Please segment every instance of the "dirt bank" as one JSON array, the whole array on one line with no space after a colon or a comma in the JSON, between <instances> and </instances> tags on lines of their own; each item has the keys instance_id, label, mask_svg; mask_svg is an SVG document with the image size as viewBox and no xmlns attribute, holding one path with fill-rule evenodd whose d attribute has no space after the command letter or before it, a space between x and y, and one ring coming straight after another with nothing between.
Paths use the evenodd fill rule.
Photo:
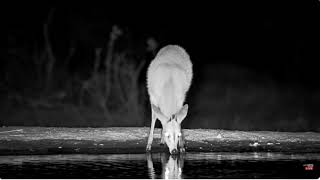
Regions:
<instances>
[{"instance_id":1,"label":"dirt bank","mask_svg":"<svg viewBox=\"0 0 320 180\"><path fill-rule=\"evenodd\" d=\"M148 134L150 128L144 127L122 127L100 128L65 128L43 127L2 127L0 130L0 155L44 154L83 154L126 153L144 153ZM283 132L261 131L235 131L204 129L185 129L184 132L186 140L186 148L187 152L254 152L283 152L306 153L320 152L320 133L308 132ZM159 145L160 139L160 129L156 129L152 148L152 152L160 152L165 151L168 149Z\"/></svg>"}]
</instances>

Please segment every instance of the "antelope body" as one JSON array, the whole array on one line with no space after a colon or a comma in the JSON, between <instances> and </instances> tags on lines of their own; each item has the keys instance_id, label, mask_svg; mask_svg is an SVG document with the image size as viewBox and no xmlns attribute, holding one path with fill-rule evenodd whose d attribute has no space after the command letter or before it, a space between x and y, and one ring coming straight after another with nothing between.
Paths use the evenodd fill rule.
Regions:
<instances>
[{"instance_id":1,"label":"antelope body","mask_svg":"<svg viewBox=\"0 0 320 180\"><path fill-rule=\"evenodd\" d=\"M151 105L152 115L151 127L146 150L150 152L153 139L154 128L156 119L160 120L162 125L161 142L163 145L165 142L169 149L170 153L177 154L179 145L180 152L184 152L184 141L181 129L181 123L186 116L188 111L188 104L183 105L185 100L186 94L190 87L193 75L192 68L192 64L189 55L182 47L175 45L169 45L162 48L157 54L154 60L149 64L147 75L147 87Z\"/></svg>"}]
</instances>

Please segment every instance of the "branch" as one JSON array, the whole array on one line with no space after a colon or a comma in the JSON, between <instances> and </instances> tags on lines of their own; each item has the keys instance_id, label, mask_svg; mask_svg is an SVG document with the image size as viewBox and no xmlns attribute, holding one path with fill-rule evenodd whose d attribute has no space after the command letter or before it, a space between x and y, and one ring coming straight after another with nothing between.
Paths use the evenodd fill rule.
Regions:
<instances>
[{"instance_id":1,"label":"branch","mask_svg":"<svg viewBox=\"0 0 320 180\"><path fill-rule=\"evenodd\" d=\"M48 61L46 69L46 74L47 77L46 82L46 92L48 92L50 88L52 76L53 69L55 62L55 58L52 49L49 39L49 23L51 23L54 11L54 8L52 8L49 12L48 16L47 21L44 25L44 34L45 44L46 52L48 56Z\"/></svg>"}]
</instances>

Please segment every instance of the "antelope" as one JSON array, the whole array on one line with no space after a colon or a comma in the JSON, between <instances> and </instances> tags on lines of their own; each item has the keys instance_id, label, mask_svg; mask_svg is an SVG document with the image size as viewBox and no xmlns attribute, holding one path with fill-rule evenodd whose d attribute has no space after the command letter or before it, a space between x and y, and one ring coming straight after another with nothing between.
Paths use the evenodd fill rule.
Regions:
<instances>
[{"instance_id":1,"label":"antelope","mask_svg":"<svg viewBox=\"0 0 320 180\"><path fill-rule=\"evenodd\" d=\"M177 45L168 45L160 49L150 64L147 71L147 86L151 107L151 128L149 134L146 150L147 152L151 151L151 148L156 119L160 120L162 125L161 136L161 144L166 144L171 154L178 154L178 146L180 151L185 153L183 132L181 130L181 124L188 112L188 104L183 105L185 100L186 94L190 87L193 75L192 67L192 63L188 54L183 48Z\"/></svg>"}]
</instances>

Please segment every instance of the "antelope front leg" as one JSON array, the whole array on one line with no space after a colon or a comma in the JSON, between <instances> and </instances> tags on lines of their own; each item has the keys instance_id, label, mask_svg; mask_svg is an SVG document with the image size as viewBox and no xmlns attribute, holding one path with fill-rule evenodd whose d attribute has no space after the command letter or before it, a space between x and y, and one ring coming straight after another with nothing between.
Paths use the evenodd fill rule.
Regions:
<instances>
[{"instance_id":1,"label":"antelope front leg","mask_svg":"<svg viewBox=\"0 0 320 180\"><path fill-rule=\"evenodd\" d=\"M153 137L155 125L156 117L154 112L153 111L152 109L152 117L151 126L148 139L146 150L147 152L151 151L152 141L153 143Z\"/></svg>"},{"instance_id":2,"label":"antelope front leg","mask_svg":"<svg viewBox=\"0 0 320 180\"><path fill-rule=\"evenodd\" d=\"M163 127L162 126L161 133L161 138L160 145L164 146L163 145L165 144L164 139Z\"/></svg>"},{"instance_id":3,"label":"antelope front leg","mask_svg":"<svg viewBox=\"0 0 320 180\"><path fill-rule=\"evenodd\" d=\"M184 141L184 136L182 131L181 130L181 135L179 139L179 149L181 153L184 153L185 152Z\"/></svg>"}]
</instances>

